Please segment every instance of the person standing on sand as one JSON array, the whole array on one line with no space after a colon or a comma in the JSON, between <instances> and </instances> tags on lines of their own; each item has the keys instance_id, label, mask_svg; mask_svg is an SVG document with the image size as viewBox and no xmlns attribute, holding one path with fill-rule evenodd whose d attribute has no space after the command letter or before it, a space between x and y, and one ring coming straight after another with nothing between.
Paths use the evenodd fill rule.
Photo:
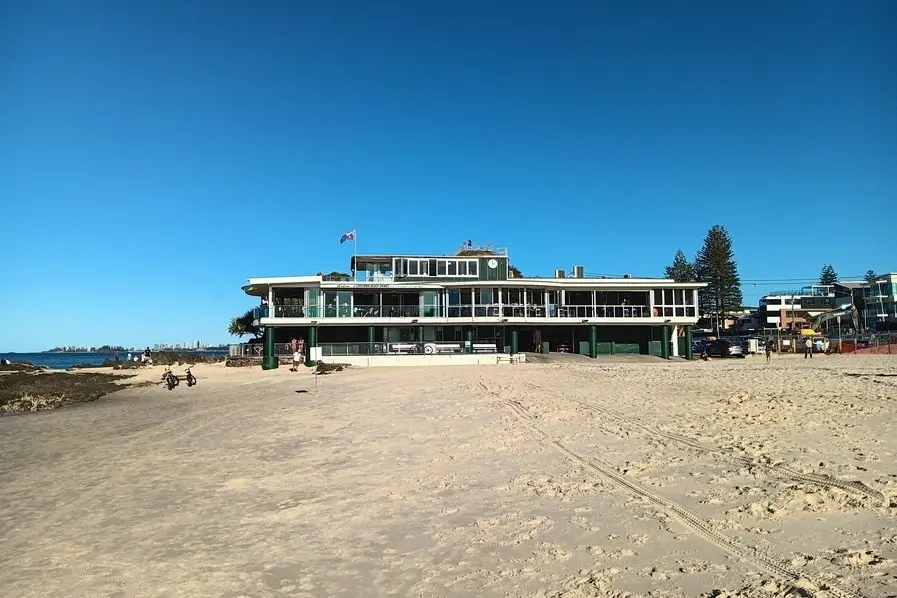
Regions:
<instances>
[{"instance_id":1,"label":"person standing on sand","mask_svg":"<svg viewBox=\"0 0 897 598\"><path fill-rule=\"evenodd\" d=\"M771 338L766 341L766 359L767 363L770 363L772 354L775 347L775 342Z\"/></svg>"},{"instance_id":2,"label":"person standing on sand","mask_svg":"<svg viewBox=\"0 0 897 598\"><path fill-rule=\"evenodd\" d=\"M290 345L293 357L293 367L289 370L294 372L298 371L300 365L305 362L304 347L304 339L300 338L299 340L292 338Z\"/></svg>"},{"instance_id":3,"label":"person standing on sand","mask_svg":"<svg viewBox=\"0 0 897 598\"><path fill-rule=\"evenodd\" d=\"M805 342L805 359L809 357L810 358L812 358L813 348L813 341L809 338L807 338Z\"/></svg>"}]
</instances>

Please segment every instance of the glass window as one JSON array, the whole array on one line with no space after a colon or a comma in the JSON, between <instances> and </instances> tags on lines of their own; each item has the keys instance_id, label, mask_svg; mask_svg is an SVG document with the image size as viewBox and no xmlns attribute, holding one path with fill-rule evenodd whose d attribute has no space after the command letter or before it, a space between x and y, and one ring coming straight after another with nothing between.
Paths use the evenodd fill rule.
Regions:
<instances>
[{"instance_id":1,"label":"glass window","mask_svg":"<svg viewBox=\"0 0 897 598\"><path fill-rule=\"evenodd\" d=\"M408 270L407 272L409 276L418 276L418 260L409 260L408 266Z\"/></svg>"},{"instance_id":2,"label":"glass window","mask_svg":"<svg viewBox=\"0 0 897 598\"><path fill-rule=\"evenodd\" d=\"M471 260L468 264L468 274L472 276L477 276L478 274L478 262L475 260Z\"/></svg>"},{"instance_id":3,"label":"glass window","mask_svg":"<svg viewBox=\"0 0 897 598\"><path fill-rule=\"evenodd\" d=\"M659 288L654 291L654 304L657 305L662 305L663 303L662 296L662 292Z\"/></svg>"},{"instance_id":4,"label":"glass window","mask_svg":"<svg viewBox=\"0 0 897 598\"><path fill-rule=\"evenodd\" d=\"M421 295L423 307L422 317L439 317L439 293L434 291L423 291Z\"/></svg>"},{"instance_id":5,"label":"glass window","mask_svg":"<svg viewBox=\"0 0 897 598\"><path fill-rule=\"evenodd\" d=\"M437 275L441 276L445 276L446 274L447 264L445 260L438 260L437 263Z\"/></svg>"},{"instance_id":6,"label":"glass window","mask_svg":"<svg viewBox=\"0 0 897 598\"><path fill-rule=\"evenodd\" d=\"M350 317L352 314L351 304L352 300L352 295L351 291L337 291L338 307L338 317Z\"/></svg>"},{"instance_id":7,"label":"glass window","mask_svg":"<svg viewBox=\"0 0 897 598\"><path fill-rule=\"evenodd\" d=\"M457 260L447 260L447 276L457 276Z\"/></svg>"},{"instance_id":8,"label":"glass window","mask_svg":"<svg viewBox=\"0 0 897 598\"><path fill-rule=\"evenodd\" d=\"M429 274L428 268L429 264L428 260L421 260L419 263L419 274L422 276L428 276Z\"/></svg>"},{"instance_id":9,"label":"glass window","mask_svg":"<svg viewBox=\"0 0 897 598\"><path fill-rule=\"evenodd\" d=\"M466 276L467 274L467 261L463 260L459 260L457 264L457 268L458 268L457 274L460 276Z\"/></svg>"},{"instance_id":10,"label":"glass window","mask_svg":"<svg viewBox=\"0 0 897 598\"><path fill-rule=\"evenodd\" d=\"M694 289L685 289L684 292L684 296L685 298L684 303L687 305L694 305Z\"/></svg>"},{"instance_id":11,"label":"glass window","mask_svg":"<svg viewBox=\"0 0 897 598\"><path fill-rule=\"evenodd\" d=\"M663 304L666 305L673 305L673 294L672 289L665 289L664 292L664 299Z\"/></svg>"}]
</instances>

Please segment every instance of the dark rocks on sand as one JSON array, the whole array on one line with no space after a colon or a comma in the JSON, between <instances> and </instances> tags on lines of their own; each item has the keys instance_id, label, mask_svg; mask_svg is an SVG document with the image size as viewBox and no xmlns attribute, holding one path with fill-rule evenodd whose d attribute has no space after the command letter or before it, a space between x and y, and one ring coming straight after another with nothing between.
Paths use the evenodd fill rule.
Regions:
<instances>
[{"instance_id":1,"label":"dark rocks on sand","mask_svg":"<svg viewBox=\"0 0 897 598\"><path fill-rule=\"evenodd\" d=\"M322 362L318 362L316 366L316 374L328 374L332 372L338 372L350 366L347 364L331 364Z\"/></svg>"},{"instance_id":2,"label":"dark rocks on sand","mask_svg":"<svg viewBox=\"0 0 897 598\"><path fill-rule=\"evenodd\" d=\"M154 365L184 365L188 364L193 365L200 363L217 363L227 360L225 356L215 354L193 353L182 353L170 351L153 352L151 356Z\"/></svg>"},{"instance_id":3,"label":"dark rocks on sand","mask_svg":"<svg viewBox=\"0 0 897 598\"><path fill-rule=\"evenodd\" d=\"M76 364L67 369L73 370L99 368L112 368L117 370L124 369L135 369L146 366L147 364L139 362L129 361L124 361L116 362L110 359L106 359L100 364Z\"/></svg>"},{"instance_id":4,"label":"dark rocks on sand","mask_svg":"<svg viewBox=\"0 0 897 598\"><path fill-rule=\"evenodd\" d=\"M35 372L48 369L47 366L39 365L35 365L29 362L14 362L4 361L4 363L0 363L0 372Z\"/></svg>"},{"instance_id":5,"label":"dark rocks on sand","mask_svg":"<svg viewBox=\"0 0 897 598\"><path fill-rule=\"evenodd\" d=\"M125 388L130 385L115 382L132 377L102 373L81 373L77 374L57 373L41 373L37 374L20 372L0 376L0 414L18 412L29 412L53 409L66 405L94 401L107 394Z\"/></svg>"}]
</instances>

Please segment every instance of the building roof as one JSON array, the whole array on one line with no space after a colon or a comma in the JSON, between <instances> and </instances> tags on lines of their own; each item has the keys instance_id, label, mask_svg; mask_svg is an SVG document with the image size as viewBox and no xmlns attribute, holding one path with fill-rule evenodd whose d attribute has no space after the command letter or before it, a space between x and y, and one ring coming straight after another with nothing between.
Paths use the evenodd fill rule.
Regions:
<instances>
[{"instance_id":1,"label":"building roof","mask_svg":"<svg viewBox=\"0 0 897 598\"><path fill-rule=\"evenodd\" d=\"M838 281L833 284L839 286L841 286L850 289L857 289L867 285L866 281Z\"/></svg>"}]
</instances>

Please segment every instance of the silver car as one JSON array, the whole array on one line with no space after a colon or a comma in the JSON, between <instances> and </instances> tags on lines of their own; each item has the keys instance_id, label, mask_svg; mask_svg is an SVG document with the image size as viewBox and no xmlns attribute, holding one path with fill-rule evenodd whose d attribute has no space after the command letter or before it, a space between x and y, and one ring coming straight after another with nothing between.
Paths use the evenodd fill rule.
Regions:
<instances>
[{"instance_id":1,"label":"silver car","mask_svg":"<svg viewBox=\"0 0 897 598\"><path fill-rule=\"evenodd\" d=\"M719 339L708 344L706 348L707 354L712 357L737 357L742 358L746 356L743 348L740 343L735 343L725 339Z\"/></svg>"}]
</instances>

